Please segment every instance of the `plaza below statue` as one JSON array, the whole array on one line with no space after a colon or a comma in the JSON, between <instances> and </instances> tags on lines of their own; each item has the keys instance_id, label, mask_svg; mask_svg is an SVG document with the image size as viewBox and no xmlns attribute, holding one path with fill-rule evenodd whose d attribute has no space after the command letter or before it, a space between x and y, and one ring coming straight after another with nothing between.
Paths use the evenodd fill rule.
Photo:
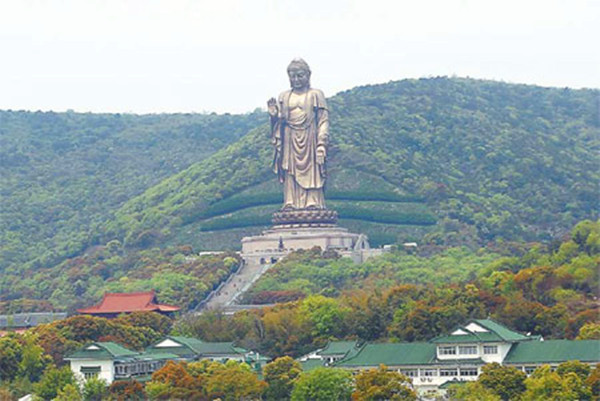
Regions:
<instances>
[{"instance_id":1,"label":"plaza below statue","mask_svg":"<svg viewBox=\"0 0 600 401\"><path fill-rule=\"evenodd\" d=\"M381 254L384 249L371 249L366 235L353 233L337 225L338 215L336 211L327 209L291 209L274 212L272 220L273 226L259 235L242 238L242 251L241 255L247 265L271 265L289 253L293 251L318 247L325 251L334 251L343 256L352 258L356 263L361 263L370 257Z\"/></svg>"},{"instance_id":2,"label":"plaza below statue","mask_svg":"<svg viewBox=\"0 0 600 401\"><path fill-rule=\"evenodd\" d=\"M262 265L275 263L284 256L293 251L318 247L325 251L336 251L340 256L351 257L356 263L361 263L368 258L382 253L383 249L371 249L366 235L353 233L344 228L335 225L320 227L318 225L291 227L274 226L270 229L263 231L261 235L245 237L242 240L242 257L246 263L254 265L258 264Z\"/></svg>"}]
</instances>

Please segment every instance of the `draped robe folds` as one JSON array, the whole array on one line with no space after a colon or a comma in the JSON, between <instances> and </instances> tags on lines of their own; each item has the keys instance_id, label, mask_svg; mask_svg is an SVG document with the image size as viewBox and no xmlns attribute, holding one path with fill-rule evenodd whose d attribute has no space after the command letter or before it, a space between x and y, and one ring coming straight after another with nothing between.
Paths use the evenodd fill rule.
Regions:
<instances>
[{"instance_id":1,"label":"draped robe folds","mask_svg":"<svg viewBox=\"0 0 600 401\"><path fill-rule=\"evenodd\" d=\"M272 120L272 131L273 141L276 146L274 169L284 186L284 203L283 208L302 209L310 208L325 209L323 190L326 178L324 165L318 165L316 155L318 146L325 150L327 145L329 125L327 103L321 90L309 88L306 93L304 105L292 111L289 106L289 102L292 91L288 90L281 94L278 101L279 111L279 116Z\"/></svg>"}]
</instances>

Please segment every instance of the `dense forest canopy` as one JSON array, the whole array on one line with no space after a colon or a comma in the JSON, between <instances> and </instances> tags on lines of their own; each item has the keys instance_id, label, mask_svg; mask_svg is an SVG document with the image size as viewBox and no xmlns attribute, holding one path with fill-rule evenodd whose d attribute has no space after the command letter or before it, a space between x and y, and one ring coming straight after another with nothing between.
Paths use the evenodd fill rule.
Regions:
<instances>
[{"instance_id":1,"label":"dense forest canopy","mask_svg":"<svg viewBox=\"0 0 600 401\"><path fill-rule=\"evenodd\" d=\"M332 122L331 176L326 191L356 200L356 194L409 195L429 206L420 213L427 215L429 211L448 224L440 224L441 234L435 240L442 242L461 236L470 236L480 243L497 238L548 240L584 218L595 218L597 214L599 125L598 91L543 88L464 79L437 78L394 82L382 85L360 87L337 95L330 99ZM116 212L106 231L117 237L133 240L146 230L160 230L163 236L180 236L181 231L206 218L205 212L212 205L243 192L247 195L261 193L265 196L278 189L269 170L271 151L266 127L262 126L252 131L241 140L211 157L168 179L128 202ZM367 222L373 221L354 206L347 216ZM254 205L241 201L237 204L240 211ZM398 224L412 225L414 220L398 220ZM266 225L264 221L252 223L257 226ZM271 201L273 211L279 205Z\"/></svg>"},{"instance_id":2,"label":"dense forest canopy","mask_svg":"<svg viewBox=\"0 0 600 401\"><path fill-rule=\"evenodd\" d=\"M67 257L74 256L82 251L85 246L96 243L100 224L110 218L112 212L126 201L166 178L209 156L219 149L236 141L265 118L262 112L243 115L189 114L155 115L55 113L48 112L0 111L0 201L1 207L0 214L0 269L12 264L37 260L37 267L48 267Z\"/></svg>"},{"instance_id":3,"label":"dense forest canopy","mask_svg":"<svg viewBox=\"0 0 600 401\"><path fill-rule=\"evenodd\" d=\"M205 115L191 114L138 116L113 114L43 113L1 111L0 116L1 212L0 287L1 301L31 298L52 300L63 307L65 299L89 300L105 289L145 288L153 284L153 275L140 273L149 252L175 266L191 253L200 250L238 249L241 236L258 233L269 224L269 215L280 206L281 191L270 169L272 154L264 112L241 115ZM332 142L326 196L330 206L340 211L340 225L368 235L374 245L411 241L443 247L465 245L474 250L487 243L501 240L549 241L568 232L577 221L598 217L600 118L598 114L599 91L550 88L459 78L430 78L359 87L330 97ZM211 278L197 283L199 289L210 289L228 270L216 267ZM73 287L67 272L79 272L82 285ZM88 281L89 275L95 276L92 287Z\"/></svg>"}]
</instances>

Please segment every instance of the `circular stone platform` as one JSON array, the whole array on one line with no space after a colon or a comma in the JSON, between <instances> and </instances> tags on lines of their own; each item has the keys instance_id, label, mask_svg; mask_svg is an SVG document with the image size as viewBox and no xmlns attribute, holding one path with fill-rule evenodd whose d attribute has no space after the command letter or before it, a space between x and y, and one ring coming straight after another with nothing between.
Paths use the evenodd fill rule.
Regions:
<instances>
[{"instance_id":1,"label":"circular stone platform","mask_svg":"<svg viewBox=\"0 0 600 401\"><path fill-rule=\"evenodd\" d=\"M333 227L336 225L338 216L337 212L333 210L323 209L302 209L298 210L280 211L274 213L272 218L273 228L321 227Z\"/></svg>"}]
</instances>

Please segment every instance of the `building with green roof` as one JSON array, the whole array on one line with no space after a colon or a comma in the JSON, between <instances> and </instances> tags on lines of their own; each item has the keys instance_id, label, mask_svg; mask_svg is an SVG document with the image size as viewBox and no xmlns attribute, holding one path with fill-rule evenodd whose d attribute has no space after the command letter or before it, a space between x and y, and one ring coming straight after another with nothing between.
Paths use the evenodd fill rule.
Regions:
<instances>
[{"instance_id":1,"label":"building with green roof","mask_svg":"<svg viewBox=\"0 0 600 401\"><path fill-rule=\"evenodd\" d=\"M510 351L504 360L503 364L516 367L524 371L529 374L541 365L545 365L556 366L565 361L574 360L590 364L595 364L600 362L600 340L546 340L544 341L535 341L519 343L512 347Z\"/></svg>"},{"instance_id":2,"label":"building with green roof","mask_svg":"<svg viewBox=\"0 0 600 401\"><path fill-rule=\"evenodd\" d=\"M421 393L431 390L444 389L450 383L463 382L477 379L484 364L494 362L514 366L529 374L538 367L547 364L554 366L566 361L575 360L591 364L600 363L600 340L583 340L579 341L561 340L544 341L542 337L525 335L512 330L490 319L475 319L457 327L449 333L432 339L427 342L399 343L368 343L333 364L333 366L354 370L376 368L382 364L391 369L399 371L412 379L413 386Z\"/></svg>"},{"instance_id":3,"label":"building with green roof","mask_svg":"<svg viewBox=\"0 0 600 401\"><path fill-rule=\"evenodd\" d=\"M110 385L114 380L134 378L138 380L149 377L155 371L159 369L169 360L180 361L194 361L206 359L224 362L230 359L250 364L255 370L259 370L271 359L257 353L236 346L230 342L204 342L195 338L176 336L169 336L148 347L144 352L135 352L113 342L98 342L89 344L67 356L65 360L69 360L73 373L85 380L94 376L106 380Z\"/></svg>"},{"instance_id":4,"label":"building with green roof","mask_svg":"<svg viewBox=\"0 0 600 401\"><path fill-rule=\"evenodd\" d=\"M146 353L168 353L175 354L186 360L202 360L206 359L218 361L234 360L241 361L245 361L251 352L243 348L235 346L233 342L204 342L195 338L179 336L169 336L146 348Z\"/></svg>"},{"instance_id":5,"label":"building with green roof","mask_svg":"<svg viewBox=\"0 0 600 401\"><path fill-rule=\"evenodd\" d=\"M317 367L328 366L342 359L350 357L356 354L361 349L359 341L329 341L325 347L312 352L297 359L303 367L303 370L311 370Z\"/></svg>"},{"instance_id":6,"label":"building with green roof","mask_svg":"<svg viewBox=\"0 0 600 401\"><path fill-rule=\"evenodd\" d=\"M135 352L113 342L96 342L87 345L64 358L70 362L71 369L76 376L84 380L94 377L103 379L110 384L115 380L141 376L147 376L162 367L167 360L177 359L178 355L167 353L161 353L151 354Z\"/></svg>"}]
</instances>

